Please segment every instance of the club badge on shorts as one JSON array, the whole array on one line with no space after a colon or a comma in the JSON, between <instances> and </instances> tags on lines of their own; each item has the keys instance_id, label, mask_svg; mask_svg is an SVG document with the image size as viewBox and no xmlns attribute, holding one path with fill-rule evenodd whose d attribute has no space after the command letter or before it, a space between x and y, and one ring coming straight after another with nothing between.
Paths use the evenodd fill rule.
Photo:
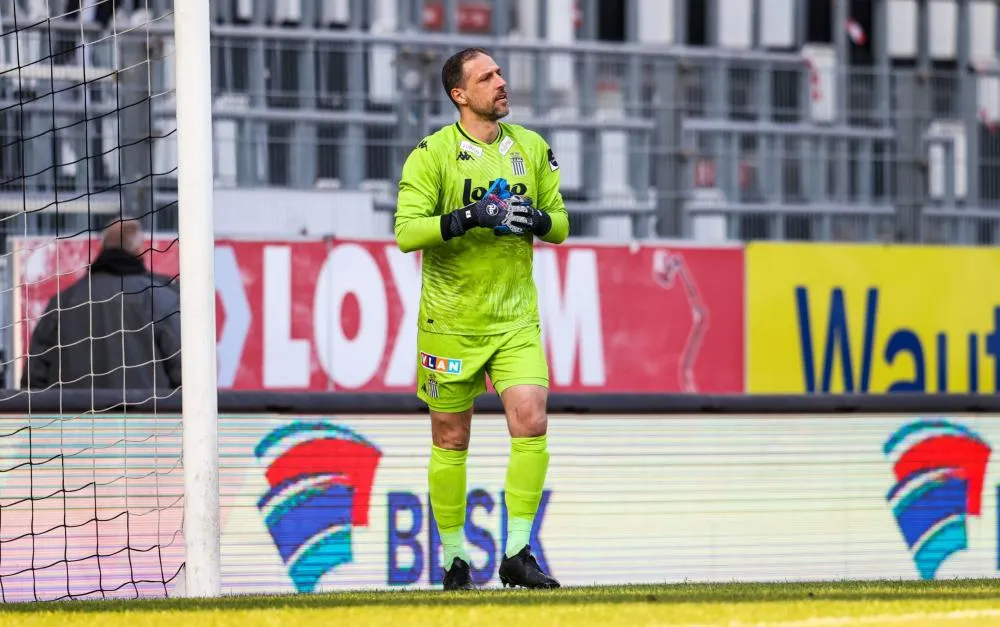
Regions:
<instances>
[{"instance_id":1,"label":"club badge on shorts","mask_svg":"<svg viewBox=\"0 0 1000 627\"><path fill-rule=\"evenodd\" d=\"M428 379L426 389L428 396L435 399L439 398L439 391L438 382L434 375L430 375Z\"/></svg>"}]
</instances>

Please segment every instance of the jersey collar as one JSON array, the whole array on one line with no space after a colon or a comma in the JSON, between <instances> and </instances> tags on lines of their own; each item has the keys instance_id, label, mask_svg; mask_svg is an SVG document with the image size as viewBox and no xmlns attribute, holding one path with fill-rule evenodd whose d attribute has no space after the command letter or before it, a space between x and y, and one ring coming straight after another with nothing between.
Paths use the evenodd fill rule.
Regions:
<instances>
[{"instance_id":1,"label":"jersey collar","mask_svg":"<svg viewBox=\"0 0 1000 627\"><path fill-rule=\"evenodd\" d=\"M473 143L480 145L491 145L496 144L501 141L504 136L503 123L498 123L498 132L497 136L491 144L486 144L486 143L474 138L465 131L460 122L456 121L455 125L460 134Z\"/></svg>"}]
</instances>

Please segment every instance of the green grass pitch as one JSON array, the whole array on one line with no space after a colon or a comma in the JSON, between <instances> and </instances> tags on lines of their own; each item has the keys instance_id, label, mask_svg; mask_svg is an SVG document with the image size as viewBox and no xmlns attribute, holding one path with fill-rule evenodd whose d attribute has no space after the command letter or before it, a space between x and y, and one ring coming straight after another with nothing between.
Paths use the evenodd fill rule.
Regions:
<instances>
[{"instance_id":1,"label":"green grass pitch","mask_svg":"<svg viewBox=\"0 0 1000 627\"><path fill-rule=\"evenodd\" d=\"M207 600L80 602L0 605L0 625L125 627L205 625L217 627L363 625L413 627L520 625L534 627L553 625L573 627L587 625L627 626L826 627L861 625L936 625L972 627L1000 625L1000 579L923 582L875 582L742 584L690 584L568 588L552 591L501 590L494 589L465 593L422 591L362 592L280 596L244 596Z\"/></svg>"}]
</instances>

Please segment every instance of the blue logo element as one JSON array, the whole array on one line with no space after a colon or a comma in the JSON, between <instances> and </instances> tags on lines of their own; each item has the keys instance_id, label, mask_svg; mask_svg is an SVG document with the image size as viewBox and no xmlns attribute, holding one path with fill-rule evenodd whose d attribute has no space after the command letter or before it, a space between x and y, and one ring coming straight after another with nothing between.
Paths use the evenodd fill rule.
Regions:
<instances>
[{"instance_id":1,"label":"blue logo element","mask_svg":"<svg viewBox=\"0 0 1000 627\"><path fill-rule=\"evenodd\" d=\"M323 421L311 422L302 421L280 427L269 433L255 448L256 458L268 460L266 474L270 489L257 503L281 559L288 567L290 576L298 592L312 592L323 576L334 568L353 560L352 530L359 526L367 526L372 485L381 454L376 446L350 429Z\"/></svg>"},{"instance_id":2,"label":"blue logo element","mask_svg":"<svg viewBox=\"0 0 1000 627\"><path fill-rule=\"evenodd\" d=\"M944 562L955 553L968 548L967 520L969 516L980 516L984 479L991 450L989 445L975 432L959 424L944 420L920 420L905 425L891 435L884 445L884 453L893 460L893 471L897 482L888 493L887 499L905 542L911 553L920 576L924 579L933 579Z\"/></svg>"}]
</instances>

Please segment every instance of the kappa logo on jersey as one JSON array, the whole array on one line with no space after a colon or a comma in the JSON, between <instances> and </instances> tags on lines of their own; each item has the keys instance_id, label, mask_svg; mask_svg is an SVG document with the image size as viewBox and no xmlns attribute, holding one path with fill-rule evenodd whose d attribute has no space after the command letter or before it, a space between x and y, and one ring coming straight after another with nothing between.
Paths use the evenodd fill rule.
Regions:
<instances>
[{"instance_id":1,"label":"kappa logo on jersey","mask_svg":"<svg viewBox=\"0 0 1000 627\"><path fill-rule=\"evenodd\" d=\"M472 156L468 154L469 153L462 151L464 152L460 152L457 156L457 160L463 161L467 161L472 159Z\"/></svg>"},{"instance_id":2,"label":"kappa logo on jersey","mask_svg":"<svg viewBox=\"0 0 1000 627\"><path fill-rule=\"evenodd\" d=\"M512 171L515 176L526 176L525 164L524 160L520 154L515 152L516 153L512 153L511 160Z\"/></svg>"},{"instance_id":3,"label":"kappa logo on jersey","mask_svg":"<svg viewBox=\"0 0 1000 627\"><path fill-rule=\"evenodd\" d=\"M492 186L495 181L489 181L484 188L479 186L473 187L473 180L467 177L464 181L462 201L463 205L467 205L473 202L481 200L485 196L487 189ZM509 188L512 195L527 195L528 187L522 183L515 183Z\"/></svg>"},{"instance_id":4,"label":"kappa logo on jersey","mask_svg":"<svg viewBox=\"0 0 1000 627\"><path fill-rule=\"evenodd\" d=\"M437 356L429 354L425 352L420 352L420 359L421 366L429 370L451 374L461 374L462 360Z\"/></svg>"},{"instance_id":5,"label":"kappa logo on jersey","mask_svg":"<svg viewBox=\"0 0 1000 627\"><path fill-rule=\"evenodd\" d=\"M428 145L426 140L422 140L417 146L418 149L428 150Z\"/></svg>"}]
</instances>

